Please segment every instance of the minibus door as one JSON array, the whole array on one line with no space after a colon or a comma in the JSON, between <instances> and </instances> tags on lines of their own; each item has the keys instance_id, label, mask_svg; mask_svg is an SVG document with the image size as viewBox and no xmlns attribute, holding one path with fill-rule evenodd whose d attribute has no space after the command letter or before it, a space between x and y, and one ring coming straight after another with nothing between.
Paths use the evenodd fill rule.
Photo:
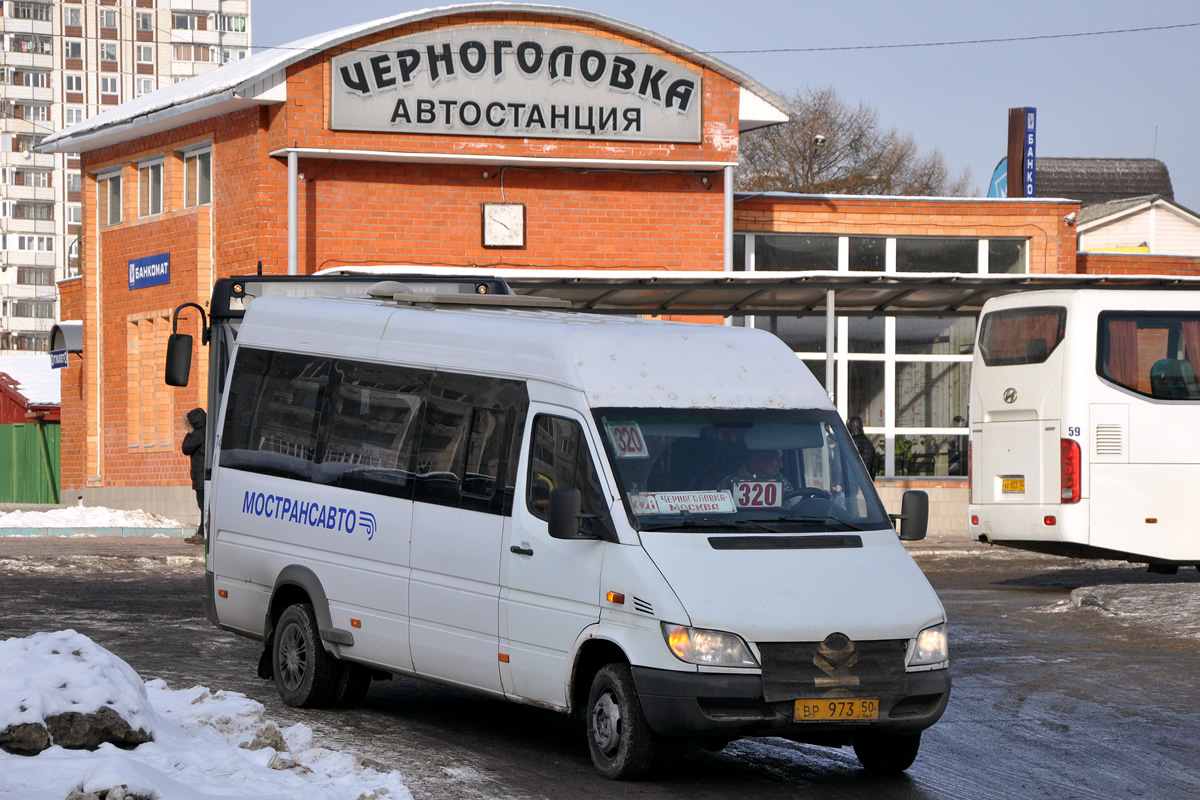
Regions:
<instances>
[{"instance_id":1,"label":"minibus door","mask_svg":"<svg viewBox=\"0 0 1200 800\"><path fill-rule=\"evenodd\" d=\"M606 515L607 506L592 453L598 452L589 441L582 420L564 408L531 406L531 419L521 461L525 468L517 483L517 494L504 541L501 581L500 626L501 676L506 695L565 707L572 648L583 630L599 620L600 573L605 548L614 546L597 538L553 539L548 534L549 491L556 488L578 488L582 494L582 512ZM582 537L603 520L584 519Z\"/></svg>"}]
</instances>

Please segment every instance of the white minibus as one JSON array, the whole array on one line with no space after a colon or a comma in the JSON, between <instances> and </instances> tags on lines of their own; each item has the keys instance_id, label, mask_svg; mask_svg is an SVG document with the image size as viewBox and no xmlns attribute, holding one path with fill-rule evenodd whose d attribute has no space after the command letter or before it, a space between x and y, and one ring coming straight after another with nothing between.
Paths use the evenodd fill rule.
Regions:
<instances>
[{"instance_id":1,"label":"white minibus","mask_svg":"<svg viewBox=\"0 0 1200 800\"><path fill-rule=\"evenodd\" d=\"M1195 376L1200 369L1200 294L1184 289L1096 289L1032 291L991 299L982 308L972 368L969 411L970 488L969 525L973 539L1063 556L1110 558L1149 563L1151 571L1173 573L1183 564L1200 564L1200 490L1200 393Z\"/></svg>"},{"instance_id":2,"label":"white minibus","mask_svg":"<svg viewBox=\"0 0 1200 800\"><path fill-rule=\"evenodd\" d=\"M217 382L207 521L206 613L218 627L263 641L259 675L273 679L284 702L297 706L349 706L362 699L372 680L403 674L579 716L597 771L614 780L643 777L666 739L716 748L741 737L774 736L854 750L865 769L905 770L916 757L922 731L943 715L950 689L945 612L937 596L898 538L924 537L929 501L918 491L905 496L898 535L825 391L784 343L762 331L528 308L532 301L481 283L472 295L391 281L349 287L293 278L285 288L260 278L219 282L212 306L214 341L227 349L212 362L229 366ZM187 368L172 345L168 381L186 380Z\"/></svg>"}]
</instances>

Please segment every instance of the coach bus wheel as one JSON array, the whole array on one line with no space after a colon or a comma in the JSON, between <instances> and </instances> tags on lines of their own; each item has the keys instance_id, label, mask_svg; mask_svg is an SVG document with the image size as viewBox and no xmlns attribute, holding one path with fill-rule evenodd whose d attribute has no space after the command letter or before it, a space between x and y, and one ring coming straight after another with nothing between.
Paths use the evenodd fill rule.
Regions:
<instances>
[{"instance_id":1,"label":"coach bus wheel","mask_svg":"<svg viewBox=\"0 0 1200 800\"><path fill-rule=\"evenodd\" d=\"M298 707L317 707L329 705L336 700L345 667L327 654L320 640L315 612L310 604L296 604L288 607L281 615L274 638L273 659L274 676L280 696L287 705Z\"/></svg>"},{"instance_id":2,"label":"coach bus wheel","mask_svg":"<svg viewBox=\"0 0 1200 800\"><path fill-rule=\"evenodd\" d=\"M853 749L863 768L871 772L901 772L909 768L914 762L918 753L921 737L919 733L911 735L885 734L866 734L856 737L853 743Z\"/></svg>"},{"instance_id":3,"label":"coach bus wheel","mask_svg":"<svg viewBox=\"0 0 1200 800\"><path fill-rule=\"evenodd\" d=\"M649 772L655 754L656 736L646 722L628 665L615 663L601 668L593 680L587 707L586 726L587 741L594 765L603 777L614 780L628 780L640 778Z\"/></svg>"}]
</instances>

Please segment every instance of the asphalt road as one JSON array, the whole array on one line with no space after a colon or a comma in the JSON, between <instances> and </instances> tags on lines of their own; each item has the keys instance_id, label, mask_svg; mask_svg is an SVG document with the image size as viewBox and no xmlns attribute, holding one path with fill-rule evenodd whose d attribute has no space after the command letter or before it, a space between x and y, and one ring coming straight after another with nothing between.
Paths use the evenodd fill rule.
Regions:
<instances>
[{"instance_id":1,"label":"asphalt road","mask_svg":"<svg viewBox=\"0 0 1200 800\"><path fill-rule=\"evenodd\" d=\"M1200 596L1200 573L1190 567L1171 577L1154 576L1133 565L1068 560L975 547L916 547L913 552L941 596L950 617L954 691L945 717L926 733L918 761L904 776L881 778L863 774L850 750L829 750L772 739L739 741L719 753L687 752L665 754L652 782L613 784L598 777L589 762L581 730L560 715L485 699L406 678L374 683L363 707L350 711L308 711L283 706L272 685L253 676L259 644L217 630L204 619L200 603L203 569L194 549L172 540L51 540L25 543L0 539L0 637L73 627L130 663L144 679L161 678L177 689L197 684L244 693L265 704L268 716L284 726L303 721L325 747L353 752L380 767L402 771L415 798L689 798L913 798L1177 798L1200 795L1200 639L1192 630L1164 623L1181 598ZM1107 597L1115 591L1163 614L1122 614L1080 597ZM1091 587L1071 603L1072 589Z\"/></svg>"}]
</instances>

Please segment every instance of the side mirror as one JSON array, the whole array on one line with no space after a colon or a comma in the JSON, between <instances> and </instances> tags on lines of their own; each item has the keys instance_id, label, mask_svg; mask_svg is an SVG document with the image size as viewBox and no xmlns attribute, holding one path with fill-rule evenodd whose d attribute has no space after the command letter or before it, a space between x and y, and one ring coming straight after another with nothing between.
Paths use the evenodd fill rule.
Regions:
<instances>
[{"instance_id":1,"label":"side mirror","mask_svg":"<svg viewBox=\"0 0 1200 800\"><path fill-rule=\"evenodd\" d=\"M549 498L549 506L548 533L552 538L561 539L573 539L588 538L580 535L581 503L581 492L576 488L557 488L550 491Z\"/></svg>"},{"instance_id":2,"label":"side mirror","mask_svg":"<svg viewBox=\"0 0 1200 800\"><path fill-rule=\"evenodd\" d=\"M918 541L925 538L928 525L929 503L928 495L925 491L917 490L909 490L904 493L902 501L901 515L889 515L893 521L900 521L899 539L903 541Z\"/></svg>"},{"instance_id":3,"label":"side mirror","mask_svg":"<svg viewBox=\"0 0 1200 800\"><path fill-rule=\"evenodd\" d=\"M193 341L193 337L189 334L171 333L168 338L166 350L166 360L164 378L166 385L180 387L187 386L189 382Z\"/></svg>"}]
</instances>

